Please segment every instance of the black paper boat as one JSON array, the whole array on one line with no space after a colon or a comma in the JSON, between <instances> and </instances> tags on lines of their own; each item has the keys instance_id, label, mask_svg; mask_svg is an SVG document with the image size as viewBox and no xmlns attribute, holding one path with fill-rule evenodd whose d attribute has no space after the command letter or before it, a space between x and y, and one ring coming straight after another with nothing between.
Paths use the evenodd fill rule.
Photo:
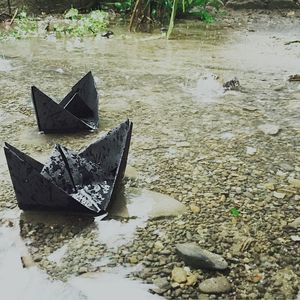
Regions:
<instances>
[{"instance_id":1,"label":"black paper boat","mask_svg":"<svg viewBox=\"0 0 300 300\"><path fill-rule=\"evenodd\" d=\"M44 165L10 145L6 143L4 149L9 170L19 207L24 210L68 211L74 213L81 213L95 215L100 215L105 213L110 201L115 198L125 171L130 143L132 128L132 122L127 120L79 153L77 153L57 144L48 162Z\"/></svg>"},{"instance_id":2,"label":"black paper boat","mask_svg":"<svg viewBox=\"0 0 300 300\"><path fill-rule=\"evenodd\" d=\"M82 130L93 130L97 128L99 124L98 109L98 95L95 87L95 83L91 72L88 72L84 77L75 84L65 98L58 104L49 97L33 85L31 89L32 95L32 99L35 109L39 131L43 131L45 133L53 133L74 132Z\"/></svg>"}]
</instances>

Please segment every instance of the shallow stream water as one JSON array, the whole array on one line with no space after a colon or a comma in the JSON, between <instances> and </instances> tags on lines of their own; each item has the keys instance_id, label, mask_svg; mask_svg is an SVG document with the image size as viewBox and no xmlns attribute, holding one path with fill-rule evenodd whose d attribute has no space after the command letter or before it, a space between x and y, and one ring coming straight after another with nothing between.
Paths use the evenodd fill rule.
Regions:
<instances>
[{"instance_id":1,"label":"shallow stream water","mask_svg":"<svg viewBox=\"0 0 300 300\"><path fill-rule=\"evenodd\" d=\"M52 37L14 41L0 42L0 118L1 122L0 143L7 142L44 163L57 142L76 151L85 146L126 118L133 121L134 126L128 163L138 171L139 186L172 196L186 205L204 193L216 193L234 186L221 171L242 165L246 173L253 169L268 170L284 163L300 167L299 155L300 119L300 82L287 82L288 76L300 72L300 44L284 45L289 41L297 38L299 28L293 24L264 26L258 23L234 29L218 27L209 30L188 20L176 28L176 39L168 41L158 34L129 34L122 28L114 28L115 36L111 39L100 38L70 39L63 40ZM100 116L100 129L96 132L67 135L45 135L38 132L30 96L30 86L34 85L58 101L66 95L72 85L91 69L94 76L100 98L99 112ZM0 153L1 205L2 209L10 209L16 206L3 152ZM115 228L118 232L135 233L136 227L145 225L147 218L142 218L146 206L131 205L128 210L133 209L140 218L129 220L125 229L116 220L95 223L105 231L105 222L109 228ZM277 125L280 129L279 137L264 135L258 127L265 124ZM224 92L223 83L235 77L240 80L241 90ZM267 181L269 174L262 174L260 180L249 181L245 188L256 188L263 180ZM102 236L101 243L114 242L114 246L119 246L118 239L111 241L109 236ZM69 284L81 287L81 282L74 280ZM0 238L10 239L4 229ZM4 260L8 248L0 249ZM252 158L246 154L248 150L259 158ZM112 274L108 281L116 280ZM213 173L220 166L221 172ZM77 295L74 299L84 299ZM88 232L96 229L92 227Z\"/></svg>"}]
</instances>

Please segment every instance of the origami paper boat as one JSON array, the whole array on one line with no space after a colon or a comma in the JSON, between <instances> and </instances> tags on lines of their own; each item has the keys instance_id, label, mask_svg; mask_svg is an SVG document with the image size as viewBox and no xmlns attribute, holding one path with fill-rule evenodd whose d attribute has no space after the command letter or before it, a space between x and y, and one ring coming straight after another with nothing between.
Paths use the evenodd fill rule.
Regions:
<instances>
[{"instance_id":1,"label":"origami paper boat","mask_svg":"<svg viewBox=\"0 0 300 300\"><path fill-rule=\"evenodd\" d=\"M95 87L95 83L91 72L88 72L84 77L75 84L65 98L58 104L49 97L33 85L31 89L32 95L32 99L34 106L39 130L45 133L54 133L73 132L81 130L93 130L98 128L99 119L98 114L98 95Z\"/></svg>"},{"instance_id":2,"label":"origami paper boat","mask_svg":"<svg viewBox=\"0 0 300 300\"><path fill-rule=\"evenodd\" d=\"M132 128L132 122L127 120L79 153L70 150L60 145L56 145L54 150L48 162L44 165L5 142L4 149L9 170L19 207L24 210L68 211L74 213L81 213L93 215L100 215L105 213L110 201L115 198L125 171L130 143Z\"/></svg>"}]
</instances>

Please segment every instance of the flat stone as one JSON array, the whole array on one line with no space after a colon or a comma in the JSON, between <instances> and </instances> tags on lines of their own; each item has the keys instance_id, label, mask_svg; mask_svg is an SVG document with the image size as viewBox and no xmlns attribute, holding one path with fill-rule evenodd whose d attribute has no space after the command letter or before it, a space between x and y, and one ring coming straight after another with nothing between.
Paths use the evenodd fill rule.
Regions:
<instances>
[{"instance_id":1,"label":"flat stone","mask_svg":"<svg viewBox=\"0 0 300 300\"><path fill-rule=\"evenodd\" d=\"M29 268L35 265L35 264L31 256L27 255L29 256L21 256L21 260L22 262L23 268Z\"/></svg>"},{"instance_id":2,"label":"flat stone","mask_svg":"<svg viewBox=\"0 0 300 300\"><path fill-rule=\"evenodd\" d=\"M202 293L198 295L198 300L209 300L210 299L208 295L206 294L202 294Z\"/></svg>"},{"instance_id":3,"label":"flat stone","mask_svg":"<svg viewBox=\"0 0 300 300\"><path fill-rule=\"evenodd\" d=\"M300 242L300 236L296 235L292 235L291 238L292 241L296 242Z\"/></svg>"},{"instance_id":4,"label":"flat stone","mask_svg":"<svg viewBox=\"0 0 300 300\"><path fill-rule=\"evenodd\" d=\"M300 179L290 178L288 180L289 184L296 188L300 188Z\"/></svg>"},{"instance_id":5,"label":"flat stone","mask_svg":"<svg viewBox=\"0 0 300 300\"><path fill-rule=\"evenodd\" d=\"M137 179L138 175L138 174L137 170L133 167L129 165L127 165L126 168L124 176L131 179Z\"/></svg>"},{"instance_id":6,"label":"flat stone","mask_svg":"<svg viewBox=\"0 0 300 300\"><path fill-rule=\"evenodd\" d=\"M171 288L170 282L166 279L168 278L162 277L160 277L156 279L153 282L153 283L159 290L159 292L164 292Z\"/></svg>"},{"instance_id":7,"label":"flat stone","mask_svg":"<svg viewBox=\"0 0 300 300\"><path fill-rule=\"evenodd\" d=\"M189 276L188 274L186 285L191 286L195 285L197 283L198 277L198 276L194 274L190 274Z\"/></svg>"},{"instance_id":8,"label":"flat stone","mask_svg":"<svg viewBox=\"0 0 300 300\"><path fill-rule=\"evenodd\" d=\"M269 190L272 190L272 192L275 188L274 183L270 182L265 184L264 183L264 187Z\"/></svg>"},{"instance_id":9,"label":"flat stone","mask_svg":"<svg viewBox=\"0 0 300 300\"><path fill-rule=\"evenodd\" d=\"M285 193L282 193L274 191L273 194L275 198L280 199L284 199L286 195Z\"/></svg>"},{"instance_id":10,"label":"flat stone","mask_svg":"<svg viewBox=\"0 0 300 300\"><path fill-rule=\"evenodd\" d=\"M171 277L174 282L179 283L185 283L187 280L187 272L183 269L179 267L174 267L174 269L172 271Z\"/></svg>"},{"instance_id":11,"label":"flat stone","mask_svg":"<svg viewBox=\"0 0 300 300\"><path fill-rule=\"evenodd\" d=\"M257 149L253 147L246 147L246 154L250 155L254 155L257 151Z\"/></svg>"},{"instance_id":12,"label":"flat stone","mask_svg":"<svg viewBox=\"0 0 300 300\"><path fill-rule=\"evenodd\" d=\"M193 203L191 205L190 203L190 208L193 213L199 213L200 211L200 207L196 205Z\"/></svg>"},{"instance_id":13,"label":"flat stone","mask_svg":"<svg viewBox=\"0 0 300 300\"><path fill-rule=\"evenodd\" d=\"M201 292L208 293L225 293L230 291L231 289L231 285L229 281L223 276L218 277L212 278L205 280L199 284L199 288Z\"/></svg>"},{"instance_id":14,"label":"flat stone","mask_svg":"<svg viewBox=\"0 0 300 300\"><path fill-rule=\"evenodd\" d=\"M300 228L300 217L297 218L292 222L287 225L287 226L295 229Z\"/></svg>"},{"instance_id":15,"label":"flat stone","mask_svg":"<svg viewBox=\"0 0 300 300\"><path fill-rule=\"evenodd\" d=\"M224 270L229 266L223 257L201 248L197 244L193 243L185 243L183 244L177 244L176 249L178 254L184 261L188 265L194 268L199 268L215 270Z\"/></svg>"},{"instance_id":16,"label":"flat stone","mask_svg":"<svg viewBox=\"0 0 300 300\"><path fill-rule=\"evenodd\" d=\"M275 135L279 133L280 129L279 125L268 123L260 125L258 127L259 131L260 130L264 133L268 135Z\"/></svg>"}]
</instances>

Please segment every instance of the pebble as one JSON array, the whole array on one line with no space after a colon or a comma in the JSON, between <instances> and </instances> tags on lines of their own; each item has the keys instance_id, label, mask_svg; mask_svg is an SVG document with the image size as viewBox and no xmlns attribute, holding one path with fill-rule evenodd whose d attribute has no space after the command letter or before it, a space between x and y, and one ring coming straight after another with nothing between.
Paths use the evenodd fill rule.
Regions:
<instances>
[{"instance_id":1,"label":"pebble","mask_svg":"<svg viewBox=\"0 0 300 300\"><path fill-rule=\"evenodd\" d=\"M198 276L195 274L190 274L187 278L187 280L186 285L191 286L192 286L196 284L198 280Z\"/></svg>"},{"instance_id":2,"label":"pebble","mask_svg":"<svg viewBox=\"0 0 300 300\"><path fill-rule=\"evenodd\" d=\"M228 264L222 256L213 253L200 247L195 243L186 243L182 244L177 244L176 249L178 254L184 261L188 265L195 268L201 268L215 270L223 270L227 268Z\"/></svg>"},{"instance_id":3,"label":"pebble","mask_svg":"<svg viewBox=\"0 0 300 300\"><path fill-rule=\"evenodd\" d=\"M289 185L290 183L293 187L298 188L300 189L300 179L290 178L288 178Z\"/></svg>"},{"instance_id":4,"label":"pebble","mask_svg":"<svg viewBox=\"0 0 300 300\"><path fill-rule=\"evenodd\" d=\"M291 238L292 241L296 242L300 242L300 236L296 235L292 235Z\"/></svg>"},{"instance_id":5,"label":"pebble","mask_svg":"<svg viewBox=\"0 0 300 300\"><path fill-rule=\"evenodd\" d=\"M35 265L35 264L31 256L27 255L28 256L21 256L21 260L22 262L23 268L29 268Z\"/></svg>"},{"instance_id":6,"label":"pebble","mask_svg":"<svg viewBox=\"0 0 300 300\"><path fill-rule=\"evenodd\" d=\"M275 198L280 199L284 199L286 195L285 193L282 193L274 191L273 194Z\"/></svg>"},{"instance_id":7,"label":"pebble","mask_svg":"<svg viewBox=\"0 0 300 300\"><path fill-rule=\"evenodd\" d=\"M246 154L250 155L254 155L257 151L257 149L253 147L246 147Z\"/></svg>"},{"instance_id":8,"label":"pebble","mask_svg":"<svg viewBox=\"0 0 300 300\"><path fill-rule=\"evenodd\" d=\"M191 205L190 203L190 208L193 213L195 213L195 214L200 212L200 207L193 203Z\"/></svg>"},{"instance_id":9,"label":"pebble","mask_svg":"<svg viewBox=\"0 0 300 300\"><path fill-rule=\"evenodd\" d=\"M178 267L174 267L171 274L171 279L176 283L185 283L187 280L187 272L182 268Z\"/></svg>"},{"instance_id":10,"label":"pebble","mask_svg":"<svg viewBox=\"0 0 300 300\"><path fill-rule=\"evenodd\" d=\"M277 125L269 123L264 124L260 125L258 127L259 131L260 130L264 133L270 135L275 135L279 133L280 129L281 128Z\"/></svg>"},{"instance_id":11,"label":"pebble","mask_svg":"<svg viewBox=\"0 0 300 300\"><path fill-rule=\"evenodd\" d=\"M160 277L156 279L153 282L153 284L159 289L153 289L154 291L158 293L158 294L163 293L169 289L171 288L170 282L168 281L166 277Z\"/></svg>"},{"instance_id":12,"label":"pebble","mask_svg":"<svg viewBox=\"0 0 300 300\"><path fill-rule=\"evenodd\" d=\"M200 291L206 293L225 293L230 291L231 289L231 285L227 278L223 277L225 276L222 276L218 277L207 279L200 283L199 286Z\"/></svg>"},{"instance_id":13,"label":"pebble","mask_svg":"<svg viewBox=\"0 0 300 300\"><path fill-rule=\"evenodd\" d=\"M300 217L297 218L292 222L287 225L287 226L295 229L300 228Z\"/></svg>"}]
</instances>

